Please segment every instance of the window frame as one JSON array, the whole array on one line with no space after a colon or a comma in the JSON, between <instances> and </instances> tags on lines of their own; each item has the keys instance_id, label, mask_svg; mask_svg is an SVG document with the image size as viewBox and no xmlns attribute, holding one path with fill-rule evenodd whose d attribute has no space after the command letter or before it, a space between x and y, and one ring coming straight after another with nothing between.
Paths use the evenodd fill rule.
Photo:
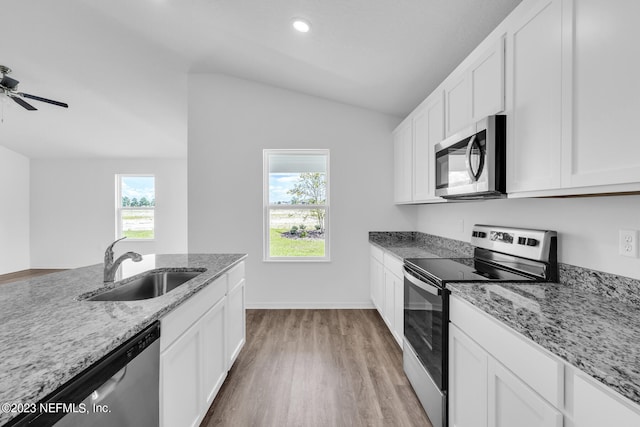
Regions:
<instances>
[{"instance_id":1,"label":"window frame","mask_svg":"<svg viewBox=\"0 0 640 427\"><path fill-rule=\"evenodd\" d=\"M121 174L116 174L115 178L116 180L115 209L116 221L116 231L115 240L124 237L122 227L122 212L132 210L148 210L154 212L153 219L153 238L133 238L127 237L127 241L144 242L152 242L156 240L157 233L156 210L157 205L156 188L156 178L155 174L144 173L140 174L132 174L125 173ZM151 177L154 181L154 206L148 207L122 207L122 179L127 177Z\"/></svg>"},{"instance_id":2,"label":"window frame","mask_svg":"<svg viewBox=\"0 0 640 427\"><path fill-rule=\"evenodd\" d=\"M330 149L263 149L263 262L331 262L330 253ZM273 154L282 155L323 155L326 160L326 165L325 180L326 184L325 193L325 204L269 204L269 177L270 171L269 156ZM324 233L325 253L323 257L300 256L292 257L273 257L270 253L270 212L272 209L281 210L304 210L325 209L324 226Z\"/></svg>"}]
</instances>

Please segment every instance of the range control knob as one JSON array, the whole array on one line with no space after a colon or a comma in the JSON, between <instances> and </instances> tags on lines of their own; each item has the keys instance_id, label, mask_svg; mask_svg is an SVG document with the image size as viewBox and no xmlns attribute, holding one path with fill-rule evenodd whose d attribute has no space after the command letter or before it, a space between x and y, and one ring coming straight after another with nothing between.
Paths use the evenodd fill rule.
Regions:
<instances>
[{"instance_id":1,"label":"range control knob","mask_svg":"<svg viewBox=\"0 0 640 427\"><path fill-rule=\"evenodd\" d=\"M484 238L486 237L486 233L481 231L473 231L472 234L473 237Z\"/></svg>"},{"instance_id":2,"label":"range control knob","mask_svg":"<svg viewBox=\"0 0 640 427\"><path fill-rule=\"evenodd\" d=\"M518 237L518 241L517 243L521 245L526 245L526 240L528 240L524 237Z\"/></svg>"},{"instance_id":3,"label":"range control knob","mask_svg":"<svg viewBox=\"0 0 640 427\"><path fill-rule=\"evenodd\" d=\"M526 245L529 246L537 246L539 242L537 239L529 238L526 241Z\"/></svg>"}]
</instances>

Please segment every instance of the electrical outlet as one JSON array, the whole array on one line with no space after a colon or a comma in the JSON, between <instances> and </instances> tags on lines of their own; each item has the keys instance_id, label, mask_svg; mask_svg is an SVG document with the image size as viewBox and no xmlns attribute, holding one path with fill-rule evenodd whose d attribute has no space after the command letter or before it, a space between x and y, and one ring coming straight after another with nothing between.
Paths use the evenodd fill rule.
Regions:
<instances>
[{"instance_id":1,"label":"electrical outlet","mask_svg":"<svg viewBox=\"0 0 640 427\"><path fill-rule=\"evenodd\" d=\"M638 257L638 231L626 229L627 230L619 230L619 254L624 256L631 257Z\"/></svg>"}]
</instances>

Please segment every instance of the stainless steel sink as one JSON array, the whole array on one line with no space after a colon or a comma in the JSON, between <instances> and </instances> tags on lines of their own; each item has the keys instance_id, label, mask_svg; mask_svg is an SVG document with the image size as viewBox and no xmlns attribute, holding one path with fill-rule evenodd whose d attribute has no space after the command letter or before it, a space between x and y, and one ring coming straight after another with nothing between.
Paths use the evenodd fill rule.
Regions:
<instances>
[{"instance_id":1,"label":"stainless steel sink","mask_svg":"<svg viewBox=\"0 0 640 427\"><path fill-rule=\"evenodd\" d=\"M122 285L96 295L86 299L94 301L128 301L148 299L157 297L165 294L185 283L203 272L199 270L186 271L151 272Z\"/></svg>"}]
</instances>

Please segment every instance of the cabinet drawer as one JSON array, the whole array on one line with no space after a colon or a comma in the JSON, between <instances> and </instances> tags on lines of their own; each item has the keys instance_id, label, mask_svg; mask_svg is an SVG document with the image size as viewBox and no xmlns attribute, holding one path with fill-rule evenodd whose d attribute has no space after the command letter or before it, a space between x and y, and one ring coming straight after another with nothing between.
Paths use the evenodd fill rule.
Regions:
<instances>
[{"instance_id":1,"label":"cabinet drawer","mask_svg":"<svg viewBox=\"0 0 640 427\"><path fill-rule=\"evenodd\" d=\"M227 275L225 274L206 286L201 290L171 312L161 319L161 353L189 328L193 324L222 298L225 296L227 289Z\"/></svg>"},{"instance_id":2,"label":"cabinet drawer","mask_svg":"<svg viewBox=\"0 0 640 427\"><path fill-rule=\"evenodd\" d=\"M477 308L453 295L450 300L450 321L471 337L501 363L554 406L560 408L564 406L564 363L533 342L521 336L516 332L487 315Z\"/></svg>"},{"instance_id":3,"label":"cabinet drawer","mask_svg":"<svg viewBox=\"0 0 640 427\"><path fill-rule=\"evenodd\" d=\"M384 255L384 264L385 268L391 271L395 275L400 278L404 277L403 276L403 261L390 254L385 252Z\"/></svg>"},{"instance_id":4,"label":"cabinet drawer","mask_svg":"<svg viewBox=\"0 0 640 427\"><path fill-rule=\"evenodd\" d=\"M245 276L245 265L243 261L241 263L234 267L227 273L228 277L227 291L231 291L233 289L241 283Z\"/></svg>"},{"instance_id":5,"label":"cabinet drawer","mask_svg":"<svg viewBox=\"0 0 640 427\"><path fill-rule=\"evenodd\" d=\"M383 250L374 245L370 245L370 253L371 257L372 257L381 263L383 263Z\"/></svg>"}]
</instances>

